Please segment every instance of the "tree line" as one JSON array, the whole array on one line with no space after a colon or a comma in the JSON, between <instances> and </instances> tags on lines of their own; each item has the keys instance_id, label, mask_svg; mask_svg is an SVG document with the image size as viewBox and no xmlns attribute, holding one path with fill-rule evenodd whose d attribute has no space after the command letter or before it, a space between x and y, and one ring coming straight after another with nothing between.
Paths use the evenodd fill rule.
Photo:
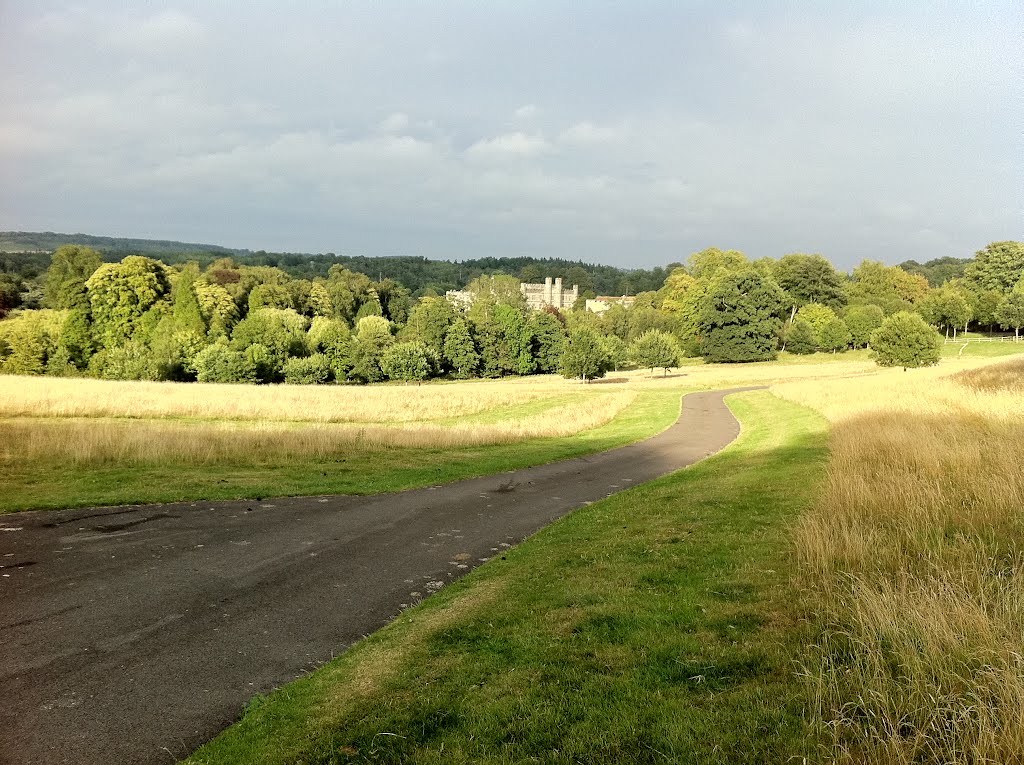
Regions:
<instances>
[{"instance_id":1,"label":"tree line","mask_svg":"<svg viewBox=\"0 0 1024 765\"><path fill-rule=\"evenodd\" d=\"M409 381L438 377L462 378L561 372L564 376L591 379L623 367L670 369L685 355L713 362L770 361L782 350L794 353L837 352L873 345L880 362L914 365L937 361L939 336L974 328L1019 330L1024 324L1024 243L996 242L979 251L959 275L932 287L925 276L866 259L847 276L820 255L798 254L752 261L739 251L709 248L666 270L654 289L639 291L631 306L614 305L600 316L583 310L583 298L571 310L530 311L519 288L520 276L481 274L467 284L473 302L465 308L428 289L418 296L406 285L390 277L376 278L333 262L322 277L298 278L279 267L229 259L171 264L141 255L107 263L95 249L71 244L58 248L37 280L39 308L20 308L0 323L0 372L12 374L86 375L100 378L253 383L301 383Z\"/></svg>"}]
</instances>

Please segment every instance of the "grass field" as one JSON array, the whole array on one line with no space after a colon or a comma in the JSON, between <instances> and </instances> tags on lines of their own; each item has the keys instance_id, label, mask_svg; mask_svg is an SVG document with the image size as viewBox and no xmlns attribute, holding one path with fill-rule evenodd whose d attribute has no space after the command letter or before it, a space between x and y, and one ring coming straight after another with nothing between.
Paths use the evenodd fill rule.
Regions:
<instances>
[{"instance_id":1,"label":"grass field","mask_svg":"<svg viewBox=\"0 0 1024 765\"><path fill-rule=\"evenodd\" d=\"M1024 432L1024 360L1017 359L952 375L942 368L906 373L894 371L858 381L835 381L826 386L792 383L775 386L778 394L821 410L832 422L832 456L821 502L796 525L794 542L801 583L818 636L803 661L813 720L825 744L828 761L847 763L1016 763L1024 758Z\"/></svg>"},{"instance_id":2,"label":"grass field","mask_svg":"<svg viewBox=\"0 0 1024 765\"><path fill-rule=\"evenodd\" d=\"M826 424L818 415L764 393L746 393L729 400L745 427L736 446L694 467L583 508L411 610L325 668L253 704L241 722L192 756L191 763L493 763L538 762L566 763L679 762L777 763L800 759L814 747L802 718L804 690L791 663L803 643L797 594L788 576L788 527L816 498L826 461Z\"/></svg>"},{"instance_id":3,"label":"grass field","mask_svg":"<svg viewBox=\"0 0 1024 765\"><path fill-rule=\"evenodd\" d=\"M815 364L782 362L736 366L693 365L666 376L635 372L614 374L591 385L549 377L413 386L329 387L205 385L0 376L0 512L34 508L337 493L368 494L434 484L595 452L635 441L665 429L677 417L680 395L686 390L872 374L875 367L865 359L824 356Z\"/></svg>"}]
</instances>

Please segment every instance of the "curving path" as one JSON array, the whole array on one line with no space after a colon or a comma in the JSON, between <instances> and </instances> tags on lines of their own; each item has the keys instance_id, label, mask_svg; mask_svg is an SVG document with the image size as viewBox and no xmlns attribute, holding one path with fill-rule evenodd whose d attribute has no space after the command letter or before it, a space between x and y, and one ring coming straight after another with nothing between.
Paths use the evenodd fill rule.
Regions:
<instances>
[{"instance_id":1,"label":"curving path","mask_svg":"<svg viewBox=\"0 0 1024 765\"><path fill-rule=\"evenodd\" d=\"M594 455L441 486L370 497L337 496L172 504L0 515L0 764L173 763L236 719L244 701L309 671L393 618L398 612L573 509L693 463L725 447L739 434L739 425L724 404L724 395L746 389L687 394L677 424L646 441Z\"/></svg>"}]
</instances>

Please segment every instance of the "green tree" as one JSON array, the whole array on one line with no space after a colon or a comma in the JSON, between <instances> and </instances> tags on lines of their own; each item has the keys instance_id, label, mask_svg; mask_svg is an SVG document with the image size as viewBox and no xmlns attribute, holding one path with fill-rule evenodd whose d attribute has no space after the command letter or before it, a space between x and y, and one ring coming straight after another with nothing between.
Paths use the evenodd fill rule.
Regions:
<instances>
[{"instance_id":1,"label":"green tree","mask_svg":"<svg viewBox=\"0 0 1024 765\"><path fill-rule=\"evenodd\" d=\"M332 372L331 362L324 354L316 353L306 357L291 357L285 363L283 369L285 383L297 385L317 385L324 384L330 381Z\"/></svg>"},{"instance_id":2,"label":"green tree","mask_svg":"<svg viewBox=\"0 0 1024 765\"><path fill-rule=\"evenodd\" d=\"M822 351L831 351L834 353L847 350L852 340L852 334L846 324L841 318L836 317L823 326L819 334L819 344Z\"/></svg>"},{"instance_id":3,"label":"green tree","mask_svg":"<svg viewBox=\"0 0 1024 765\"><path fill-rule=\"evenodd\" d=\"M785 309L784 296L780 288L772 281L753 270L736 273L726 273L715 280L710 287L698 321L698 330L701 341L701 352L707 362L740 362L770 360L776 358L778 335L782 325L781 316Z\"/></svg>"},{"instance_id":4,"label":"green tree","mask_svg":"<svg viewBox=\"0 0 1024 765\"><path fill-rule=\"evenodd\" d=\"M145 313L170 293L170 282L166 267L160 262L140 256L129 256L119 263L102 264L86 282L95 334L100 343L109 347L123 344L134 334Z\"/></svg>"},{"instance_id":5,"label":"green tree","mask_svg":"<svg viewBox=\"0 0 1024 765\"><path fill-rule=\"evenodd\" d=\"M390 330L390 322L379 316L366 316L359 321L352 353L353 365L349 377L356 381L366 383L380 382L386 378L381 366L381 362L385 352L395 342Z\"/></svg>"},{"instance_id":6,"label":"green tree","mask_svg":"<svg viewBox=\"0 0 1024 765\"><path fill-rule=\"evenodd\" d=\"M247 353L230 348L226 338L222 338L198 353L195 360L198 381L212 383L255 383L259 381L257 366Z\"/></svg>"},{"instance_id":7,"label":"green tree","mask_svg":"<svg viewBox=\"0 0 1024 765\"><path fill-rule=\"evenodd\" d=\"M887 315L904 310L912 310L913 305L924 297L929 289L927 280L921 275L908 273L900 268L886 265L880 262L865 260L853 270L853 279L848 289L851 304L874 304L880 306Z\"/></svg>"},{"instance_id":8,"label":"green tree","mask_svg":"<svg viewBox=\"0 0 1024 765\"><path fill-rule=\"evenodd\" d=\"M480 356L466 320L460 318L453 322L446 333L443 346L443 357L456 378L466 379L475 375L480 365Z\"/></svg>"},{"instance_id":9,"label":"green tree","mask_svg":"<svg viewBox=\"0 0 1024 765\"><path fill-rule=\"evenodd\" d=\"M588 327L580 327L571 330L565 343L560 363L559 370L563 377L571 379L578 378L586 381L603 377L609 367L609 361L599 335Z\"/></svg>"},{"instance_id":10,"label":"green tree","mask_svg":"<svg viewBox=\"0 0 1024 765\"><path fill-rule=\"evenodd\" d=\"M156 379L184 381L196 379L195 357L207 344L207 324L194 288L199 270L193 266L186 267L174 281L171 294L172 308L160 319L149 340L153 368L151 376Z\"/></svg>"},{"instance_id":11,"label":"green tree","mask_svg":"<svg viewBox=\"0 0 1024 765\"><path fill-rule=\"evenodd\" d=\"M100 253L90 248L77 245L62 245L51 256L51 264L46 274L45 305L55 309L71 309L85 307L88 303L85 286L86 282L102 264Z\"/></svg>"},{"instance_id":12,"label":"green tree","mask_svg":"<svg viewBox=\"0 0 1024 765\"><path fill-rule=\"evenodd\" d=\"M350 324L354 324L356 320L356 315L363 304L368 301L372 286L371 280L363 274L351 271L338 264L331 266L328 272L328 277L324 284L330 298L333 309L337 318L341 318ZM373 298L377 300L375 293Z\"/></svg>"},{"instance_id":13,"label":"green tree","mask_svg":"<svg viewBox=\"0 0 1024 765\"><path fill-rule=\"evenodd\" d=\"M275 284L257 284L248 294L248 309L250 313L262 308L291 309L295 307L292 293L287 286Z\"/></svg>"},{"instance_id":14,"label":"green tree","mask_svg":"<svg viewBox=\"0 0 1024 765\"><path fill-rule=\"evenodd\" d=\"M791 307L791 315L802 306L814 303L821 304L835 310L841 308L847 301L843 280L830 262L820 255L812 254L793 253L784 256L773 264L771 275L787 296Z\"/></svg>"},{"instance_id":15,"label":"green tree","mask_svg":"<svg viewBox=\"0 0 1024 765\"><path fill-rule=\"evenodd\" d=\"M968 298L960 291L948 286L944 286L938 289L931 290L915 307L925 321L944 329L948 338L951 329L955 338L958 327L964 327L974 315Z\"/></svg>"},{"instance_id":16,"label":"green tree","mask_svg":"<svg viewBox=\"0 0 1024 765\"><path fill-rule=\"evenodd\" d=\"M347 324L342 319L333 319L322 316L317 316L312 321L308 334L308 346L315 353L323 354L329 361L334 378L339 381L344 381L347 377L353 363L352 359L353 341Z\"/></svg>"},{"instance_id":17,"label":"green tree","mask_svg":"<svg viewBox=\"0 0 1024 765\"><path fill-rule=\"evenodd\" d=\"M629 362L629 346L622 339L615 335L599 336L607 360L609 369L616 371L626 367Z\"/></svg>"},{"instance_id":18,"label":"green tree","mask_svg":"<svg viewBox=\"0 0 1024 765\"><path fill-rule=\"evenodd\" d=\"M334 312L330 294L322 281L314 281L311 285L307 303L310 315L317 317L331 317Z\"/></svg>"},{"instance_id":19,"label":"green tree","mask_svg":"<svg viewBox=\"0 0 1024 765\"><path fill-rule=\"evenodd\" d=\"M22 281L13 275L5 273L0 273L0 319L2 319L12 310L21 305L22 299Z\"/></svg>"},{"instance_id":20,"label":"green tree","mask_svg":"<svg viewBox=\"0 0 1024 765\"><path fill-rule=\"evenodd\" d=\"M871 304L857 305L848 307L844 315L844 320L851 334L851 341L854 347L858 348L867 346L874 331L880 327L885 317L883 310L878 306Z\"/></svg>"},{"instance_id":21,"label":"green tree","mask_svg":"<svg viewBox=\"0 0 1024 765\"><path fill-rule=\"evenodd\" d=\"M722 250L715 247L711 247L691 255L688 261L687 270L696 279L709 282L715 278L721 273L735 273L751 269L751 263L743 253L737 250Z\"/></svg>"},{"instance_id":22,"label":"green tree","mask_svg":"<svg viewBox=\"0 0 1024 765\"><path fill-rule=\"evenodd\" d=\"M41 375L46 373L49 360L56 350L58 345L60 327L64 317L62 312L50 310L36 310L23 312L0 323L0 337L6 346L6 356L0 369L0 374Z\"/></svg>"},{"instance_id":23,"label":"green tree","mask_svg":"<svg viewBox=\"0 0 1024 765\"><path fill-rule=\"evenodd\" d=\"M301 357L309 354L306 339L307 320L291 309L261 308L252 312L234 327L231 338L231 347L238 351L244 351L252 346L260 345L263 350L250 354L260 370L262 382L279 382L283 380L284 365L289 357Z\"/></svg>"},{"instance_id":24,"label":"green tree","mask_svg":"<svg viewBox=\"0 0 1024 765\"><path fill-rule=\"evenodd\" d=\"M837 319L837 316L832 309L824 305L817 303L808 303L800 308L796 314L796 318L804 320L813 328L816 337L820 342L821 334L825 326Z\"/></svg>"},{"instance_id":25,"label":"green tree","mask_svg":"<svg viewBox=\"0 0 1024 765\"><path fill-rule=\"evenodd\" d=\"M1024 277L1024 242L1012 241L993 242L976 253L975 259L966 266L965 273L967 280L982 290L997 290L1004 294L1011 292L1016 284Z\"/></svg>"},{"instance_id":26,"label":"green tree","mask_svg":"<svg viewBox=\"0 0 1024 765\"><path fill-rule=\"evenodd\" d=\"M542 373L552 373L557 371L566 336L565 328L556 309L551 311L545 310L534 312L529 319L527 331L533 336L533 354L536 360L536 369Z\"/></svg>"},{"instance_id":27,"label":"green tree","mask_svg":"<svg viewBox=\"0 0 1024 765\"><path fill-rule=\"evenodd\" d=\"M390 278L384 278L377 282L373 286L382 309L382 315L397 324L405 324L408 320L413 303L410 291L400 283Z\"/></svg>"},{"instance_id":28,"label":"green tree","mask_svg":"<svg viewBox=\"0 0 1024 765\"><path fill-rule=\"evenodd\" d=\"M430 375L431 365L428 356L429 350L424 343L417 341L395 343L384 352L381 359L381 369L389 379L406 382L426 380Z\"/></svg>"},{"instance_id":29,"label":"green tree","mask_svg":"<svg viewBox=\"0 0 1024 765\"><path fill-rule=\"evenodd\" d=\"M447 299L435 296L422 298L410 311L407 323L400 333L401 340L422 342L439 355L444 356L444 346L445 338L456 318L456 311Z\"/></svg>"},{"instance_id":30,"label":"green tree","mask_svg":"<svg viewBox=\"0 0 1024 765\"><path fill-rule=\"evenodd\" d=\"M1020 340L1020 331L1024 324L1024 278L1022 278L1015 287L998 305L995 312L995 319L1004 328L1013 328L1015 332L1015 339Z\"/></svg>"},{"instance_id":31,"label":"green tree","mask_svg":"<svg viewBox=\"0 0 1024 765\"><path fill-rule=\"evenodd\" d=\"M796 318L789 328L785 335L785 350L795 354L803 355L812 354L819 348L819 337L810 323L800 318Z\"/></svg>"},{"instance_id":32,"label":"green tree","mask_svg":"<svg viewBox=\"0 0 1024 765\"><path fill-rule=\"evenodd\" d=\"M901 366L905 369L936 365L941 357L942 338L920 315L906 311L901 311L887 318L871 338L872 355L880 366Z\"/></svg>"},{"instance_id":33,"label":"green tree","mask_svg":"<svg viewBox=\"0 0 1024 765\"><path fill-rule=\"evenodd\" d=\"M663 373L667 374L668 369L674 367L678 364L681 353L676 340L671 334L657 330L648 330L637 337L630 346L630 356L632 360L638 367L650 369L652 374L655 368L663 368Z\"/></svg>"},{"instance_id":34,"label":"green tree","mask_svg":"<svg viewBox=\"0 0 1024 765\"><path fill-rule=\"evenodd\" d=\"M213 337L227 336L239 317L239 313L237 305L227 290L219 284L208 282L206 275L200 280L194 282L193 286L203 317L209 328L209 334Z\"/></svg>"}]
</instances>

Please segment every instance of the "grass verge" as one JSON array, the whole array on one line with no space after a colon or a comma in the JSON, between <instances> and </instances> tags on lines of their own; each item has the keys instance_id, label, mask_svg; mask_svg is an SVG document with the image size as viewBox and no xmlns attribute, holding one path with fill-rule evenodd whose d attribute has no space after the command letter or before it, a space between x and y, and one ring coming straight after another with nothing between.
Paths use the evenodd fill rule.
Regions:
<instances>
[{"instance_id":1,"label":"grass verge","mask_svg":"<svg viewBox=\"0 0 1024 765\"><path fill-rule=\"evenodd\" d=\"M501 443L485 446L442 446L431 448L352 448L324 457L257 450L198 465L188 459L164 459L151 463L107 461L82 466L42 454L30 460L17 451L1 464L4 490L0 493L0 513L19 510L251 497L334 494L373 494L444 483L597 452L640 440L668 427L678 417L681 388L640 391L633 402L605 425L567 437L531 438L512 445Z\"/></svg>"},{"instance_id":2,"label":"grass verge","mask_svg":"<svg viewBox=\"0 0 1024 765\"><path fill-rule=\"evenodd\" d=\"M561 763L680 762L778 763L801 757L812 748L802 717L804 700L793 662L802 647L799 607L793 591L788 527L815 500L827 458L825 421L815 413L762 392L735 395L729 403L745 427L739 440L724 452L693 467L578 510L395 620L324 668L249 705L243 719L189 758L191 765L245 763Z\"/></svg>"}]
</instances>

